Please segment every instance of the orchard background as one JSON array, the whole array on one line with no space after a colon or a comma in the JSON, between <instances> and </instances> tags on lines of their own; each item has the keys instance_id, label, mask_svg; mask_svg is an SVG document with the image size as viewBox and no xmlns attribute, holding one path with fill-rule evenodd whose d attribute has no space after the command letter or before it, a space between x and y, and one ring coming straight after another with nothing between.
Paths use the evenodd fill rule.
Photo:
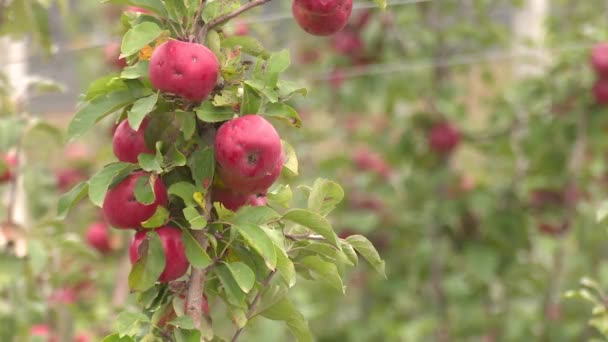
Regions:
<instances>
[{"instance_id":1,"label":"orchard background","mask_svg":"<svg viewBox=\"0 0 608 342\"><path fill-rule=\"evenodd\" d=\"M0 236L0 341L232 341L583 341L608 339L607 197L608 49L607 4L603 1L531 0L421 0L355 1L347 26L327 38L306 33L294 18L290 1L270 0L253 7L250 1L111 0L101 5L97 0L0 0L0 62L0 129L2 217ZM269 188L267 206L243 206L234 216L211 197L222 184L205 180L220 178L210 140L220 124L236 115L257 114L271 122L283 141L284 163L280 178ZM221 85L201 102L185 100L151 84L147 64L157 48L171 38L204 43L219 57ZM159 210L142 230L146 236L145 258L132 266L128 255L134 231L110 228L101 208L106 193L139 167L162 180L169 191L166 211ZM166 261L154 228L168 224L180 230L191 267L183 277L169 284L156 282ZM127 164L118 164L112 142L116 123L125 118L131 127L138 125L149 116L148 149L154 153ZM198 305L189 305L195 268L204 272ZM151 203L158 197L141 182L133 193L139 203ZM249 5L253 8L222 25L205 25ZM117 105L112 99L127 89L131 97Z\"/></svg>"}]
</instances>

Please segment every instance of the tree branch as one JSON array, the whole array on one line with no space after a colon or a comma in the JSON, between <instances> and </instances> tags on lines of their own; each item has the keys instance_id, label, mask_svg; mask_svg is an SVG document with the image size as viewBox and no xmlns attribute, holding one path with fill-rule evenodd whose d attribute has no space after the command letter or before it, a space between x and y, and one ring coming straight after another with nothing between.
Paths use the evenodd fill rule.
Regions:
<instances>
[{"instance_id":1,"label":"tree branch","mask_svg":"<svg viewBox=\"0 0 608 342\"><path fill-rule=\"evenodd\" d=\"M187 296L187 301L186 314L192 317L195 327L200 330L202 321L202 311L204 284L205 282L206 274L209 268L199 268L193 267L189 281L189 286ZM212 201L212 191L210 188L205 194L205 219L209 222L213 222L212 210L213 206ZM208 125L201 133L201 136L207 145L211 145L215 139L216 130L212 125ZM198 230L193 232L193 236L200 245L203 250L206 250L209 244L207 239L203 230Z\"/></svg>"},{"instance_id":2,"label":"tree branch","mask_svg":"<svg viewBox=\"0 0 608 342\"><path fill-rule=\"evenodd\" d=\"M205 24L198 34L200 41L203 42L209 30L226 22L234 18L251 9L269 2L273 0L253 0L245 5L230 13L223 15L212 20Z\"/></svg>"},{"instance_id":3,"label":"tree branch","mask_svg":"<svg viewBox=\"0 0 608 342\"><path fill-rule=\"evenodd\" d=\"M261 288L253 300L246 315L247 321L251 319L260 300L265 289L269 284L272 279L276 273L276 270L273 270L264 281ZM240 336L245 326L238 328L231 340L232 342L236 342Z\"/></svg>"},{"instance_id":4,"label":"tree branch","mask_svg":"<svg viewBox=\"0 0 608 342\"><path fill-rule=\"evenodd\" d=\"M200 28L201 15L204 8L206 4L206 0L198 0L200 1L198 9L196 15L195 15L193 24L192 29L190 33L190 40L191 42L195 38L195 34Z\"/></svg>"}]
</instances>

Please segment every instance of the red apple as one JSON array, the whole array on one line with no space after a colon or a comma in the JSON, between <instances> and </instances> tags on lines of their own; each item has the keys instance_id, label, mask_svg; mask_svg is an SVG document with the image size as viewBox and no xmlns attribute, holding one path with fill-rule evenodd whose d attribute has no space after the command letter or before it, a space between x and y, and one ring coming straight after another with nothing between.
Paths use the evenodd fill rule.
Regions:
<instances>
[{"instance_id":1,"label":"red apple","mask_svg":"<svg viewBox=\"0 0 608 342\"><path fill-rule=\"evenodd\" d=\"M603 42L605 43L600 43L594 46L591 53L591 62L592 66L598 75L602 77L608 77L608 42Z\"/></svg>"},{"instance_id":2,"label":"red apple","mask_svg":"<svg viewBox=\"0 0 608 342\"><path fill-rule=\"evenodd\" d=\"M248 200L248 204L255 207L256 206L265 206L268 204L268 200L266 194L265 194L259 193L261 194L254 194L249 196Z\"/></svg>"},{"instance_id":3,"label":"red apple","mask_svg":"<svg viewBox=\"0 0 608 342\"><path fill-rule=\"evenodd\" d=\"M49 298L49 302L53 304L74 304L77 300L77 294L76 290L70 287L65 287L63 288L59 288L52 292Z\"/></svg>"},{"instance_id":4,"label":"red apple","mask_svg":"<svg viewBox=\"0 0 608 342\"><path fill-rule=\"evenodd\" d=\"M113 150L115 155L120 161L133 163L137 163L139 154L145 153L148 154L154 154L154 151L147 146L144 137L145 130L149 123L149 118L145 118L142 122L138 130L137 131L133 130L129 124L128 120L124 120L119 124L114 133L113 140Z\"/></svg>"},{"instance_id":5,"label":"red apple","mask_svg":"<svg viewBox=\"0 0 608 342\"><path fill-rule=\"evenodd\" d=\"M181 230L177 228L169 226L165 226L154 230L158 235L161 241L163 250L165 255L165 266L158 280L165 283L175 280L183 276L187 271L190 265L185 253L182 237ZM139 260L139 247L146 237L147 231L138 231L135 235L130 245L129 252L131 263L133 264Z\"/></svg>"},{"instance_id":6,"label":"red apple","mask_svg":"<svg viewBox=\"0 0 608 342\"><path fill-rule=\"evenodd\" d=\"M57 186L61 192L65 192L69 190L76 184L81 181L87 180L86 174L82 170L73 168L68 168L57 171L56 176L56 180Z\"/></svg>"},{"instance_id":7,"label":"red apple","mask_svg":"<svg viewBox=\"0 0 608 342\"><path fill-rule=\"evenodd\" d=\"M357 167L358 168L363 171L369 171L377 174L383 177L389 177L391 172L391 168L381 155L368 149L367 147L361 147L356 150L353 159L354 162Z\"/></svg>"},{"instance_id":8,"label":"red apple","mask_svg":"<svg viewBox=\"0 0 608 342\"><path fill-rule=\"evenodd\" d=\"M95 222L89 226L86 232L86 240L89 245L95 249L102 253L109 253L112 249L110 241L110 234L108 226L102 222Z\"/></svg>"},{"instance_id":9,"label":"red apple","mask_svg":"<svg viewBox=\"0 0 608 342\"><path fill-rule=\"evenodd\" d=\"M249 34L249 27L247 23L241 22L236 23L234 33L234 34L238 36L245 36Z\"/></svg>"},{"instance_id":10,"label":"red apple","mask_svg":"<svg viewBox=\"0 0 608 342\"><path fill-rule=\"evenodd\" d=\"M597 79L596 83L594 85L593 89L593 93L597 103L604 105L608 104L608 78L604 79L600 78L601 79Z\"/></svg>"},{"instance_id":11,"label":"red apple","mask_svg":"<svg viewBox=\"0 0 608 342\"><path fill-rule=\"evenodd\" d=\"M281 141L279 135L270 122L258 115L248 115L225 122L218 130L215 141L215 155L219 168L218 172L225 185L233 191L246 194L262 193L276 181L280 174L283 162L283 157Z\"/></svg>"},{"instance_id":12,"label":"red apple","mask_svg":"<svg viewBox=\"0 0 608 342\"><path fill-rule=\"evenodd\" d=\"M154 203L148 205L138 202L135 196L134 192L137 181L142 177L149 177L149 174L142 172L135 172L128 176L114 187L108 190L105 197L102 208L105 217L108 223L116 228L129 229L141 228L141 223L153 216L158 206L166 206L168 200L166 189L160 178L157 178L154 184L154 192L156 197Z\"/></svg>"},{"instance_id":13,"label":"red apple","mask_svg":"<svg viewBox=\"0 0 608 342\"><path fill-rule=\"evenodd\" d=\"M219 70L219 63L213 52L201 44L185 42L174 40L169 40L155 49L150 60L149 69L150 79L154 87L163 92L172 93L191 101L197 102L206 98L213 90L217 82Z\"/></svg>"},{"instance_id":14,"label":"red apple","mask_svg":"<svg viewBox=\"0 0 608 342\"><path fill-rule=\"evenodd\" d=\"M122 70L123 68L127 66L127 62L125 58L119 58L121 51L121 44L118 42L111 42L106 45L104 49L104 56L106 64L113 67L118 70Z\"/></svg>"},{"instance_id":15,"label":"red apple","mask_svg":"<svg viewBox=\"0 0 608 342\"><path fill-rule=\"evenodd\" d=\"M91 340L89 336L87 334L83 333L78 333L74 338L74 342L90 342Z\"/></svg>"},{"instance_id":16,"label":"red apple","mask_svg":"<svg viewBox=\"0 0 608 342\"><path fill-rule=\"evenodd\" d=\"M361 55L364 47L363 41L358 33L354 31L350 30L343 30L334 35L331 42L333 48L338 54L354 57Z\"/></svg>"},{"instance_id":17,"label":"red apple","mask_svg":"<svg viewBox=\"0 0 608 342\"><path fill-rule=\"evenodd\" d=\"M311 64L317 62L321 59L321 53L316 49L310 48L309 48L299 51L298 56L297 54L298 62L301 64Z\"/></svg>"},{"instance_id":18,"label":"red apple","mask_svg":"<svg viewBox=\"0 0 608 342\"><path fill-rule=\"evenodd\" d=\"M296 21L302 29L312 35L325 36L333 34L341 30L346 24L352 12L352 0L293 0L292 5L292 12Z\"/></svg>"},{"instance_id":19,"label":"red apple","mask_svg":"<svg viewBox=\"0 0 608 342\"><path fill-rule=\"evenodd\" d=\"M329 82L332 87L336 89L340 89L344 82L346 78L345 74L342 70L338 69L334 70L333 70L329 76Z\"/></svg>"},{"instance_id":20,"label":"red apple","mask_svg":"<svg viewBox=\"0 0 608 342\"><path fill-rule=\"evenodd\" d=\"M30 335L31 337L35 337L46 338L46 342L57 342L57 338L54 335L50 327L46 324L37 324L30 327Z\"/></svg>"},{"instance_id":21,"label":"red apple","mask_svg":"<svg viewBox=\"0 0 608 342\"><path fill-rule=\"evenodd\" d=\"M568 231L569 227L569 223L568 222L564 222L560 224L557 225L543 222L538 225L538 230L539 228L540 233L551 236L558 236L563 234Z\"/></svg>"},{"instance_id":22,"label":"red apple","mask_svg":"<svg viewBox=\"0 0 608 342\"><path fill-rule=\"evenodd\" d=\"M91 156L91 152L89 148L86 144L80 143L70 143L65 146L64 151L65 158L70 161L76 161L74 162L82 161L87 159Z\"/></svg>"},{"instance_id":23,"label":"red apple","mask_svg":"<svg viewBox=\"0 0 608 342\"><path fill-rule=\"evenodd\" d=\"M267 199L265 194L244 194L235 192L227 188L215 187L212 192L213 198L213 202L218 202L222 204L226 208L233 211L236 211L243 206L247 205L256 206L263 206L267 205Z\"/></svg>"},{"instance_id":24,"label":"red apple","mask_svg":"<svg viewBox=\"0 0 608 342\"><path fill-rule=\"evenodd\" d=\"M428 143L430 148L434 151L441 154L448 154L454 150L458 145L460 143L461 137L460 133L458 129L447 122L443 122L435 125L431 129L428 136Z\"/></svg>"},{"instance_id":25,"label":"red apple","mask_svg":"<svg viewBox=\"0 0 608 342\"><path fill-rule=\"evenodd\" d=\"M5 169L0 175L0 183L6 182L10 180L14 177L15 168L18 167L18 159L17 155L15 151L11 151L3 156L3 161Z\"/></svg>"}]
</instances>

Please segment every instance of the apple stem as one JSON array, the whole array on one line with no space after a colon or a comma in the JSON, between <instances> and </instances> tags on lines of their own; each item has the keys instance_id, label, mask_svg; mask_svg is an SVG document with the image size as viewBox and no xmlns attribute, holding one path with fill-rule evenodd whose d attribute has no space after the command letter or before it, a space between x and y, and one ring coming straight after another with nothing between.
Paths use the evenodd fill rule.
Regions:
<instances>
[{"instance_id":1,"label":"apple stem","mask_svg":"<svg viewBox=\"0 0 608 342\"><path fill-rule=\"evenodd\" d=\"M252 318L252 317L262 296L262 294L276 273L276 270L272 270L269 274L265 280L264 280L260 289L253 300L250 306L246 315L247 322ZM234 335L231 340L231 342L236 342L240 336L245 326L244 326L237 329Z\"/></svg>"},{"instance_id":2,"label":"apple stem","mask_svg":"<svg viewBox=\"0 0 608 342\"><path fill-rule=\"evenodd\" d=\"M210 21L203 26L200 31L198 35L201 42L204 41L209 30L217 26L221 25L230 20L255 7L268 3L273 0L253 0L234 11L218 17Z\"/></svg>"}]
</instances>

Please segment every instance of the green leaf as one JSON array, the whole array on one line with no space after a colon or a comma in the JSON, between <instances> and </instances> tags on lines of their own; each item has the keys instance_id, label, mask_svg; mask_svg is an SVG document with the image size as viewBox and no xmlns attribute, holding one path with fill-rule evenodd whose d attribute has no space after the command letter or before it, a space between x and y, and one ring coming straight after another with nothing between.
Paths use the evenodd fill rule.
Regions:
<instances>
[{"instance_id":1,"label":"green leaf","mask_svg":"<svg viewBox=\"0 0 608 342\"><path fill-rule=\"evenodd\" d=\"M64 194L59 198L57 210L57 219L61 220L65 219L70 209L87 195L89 190L89 184L86 182L81 182L76 185L68 192Z\"/></svg>"},{"instance_id":2,"label":"green leaf","mask_svg":"<svg viewBox=\"0 0 608 342\"><path fill-rule=\"evenodd\" d=\"M355 250L354 249L351 245L345 242L341 241L340 240L340 244L342 248L342 250L345 256L349 259L352 264L352 265L356 266L358 263L358 257Z\"/></svg>"},{"instance_id":3,"label":"green leaf","mask_svg":"<svg viewBox=\"0 0 608 342\"><path fill-rule=\"evenodd\" d=\"M383 261L373 245L368 239L361 235L350 235L346 240L363 258L367 260L374 269L381 275L386 279L385 266L385 262Z\"/></svg>"},{"instance_id":4,"label":"green leaf","mask_svg":"<svg viewBox=\"0 0 608 342\"><path fill-rule=\"evenodd\" d=\"M149 62L144 60L140 60L139 62L134 65L125 67L122 71L120 77L123 79L137 79L141 78L148 77L149 67Z\"/></svg>"},{"instance_id":5,"label":"green leaf","mask_svg":"<svg viewBox=\"0 0 608 342\"><path fill-rule=\"evenodd\" d=\"M197 330L196 330L174 329L174 333L175 339L176 342L198 342L202 341L201 331Z\"/></svg>"},{"instance_id":6,"label":"green leaf","mask_svg":"<svg viewBox=\"0 0 608 342\"><path fill-rule=\"evenodd\" d=\"M187 206L196 206L196 203L193 198L194 194L197 190L195 186L191 183L187 182L179 182L171 185L168 190L168 194L176 196L182 199Z\"/></svg>"},{"instance_id":7,"label":"green leaf","mask_svg":"<svg viewBox=\"0 0 608 342\"><path fill-rule=\"evenodd\" d=\"M256 278L254 272L245 264L241 262L232 262L230 263L224 263L227 267L231 273L234 279L240 288L244 293L249 293L254 287Z\"/></svg>"},{"instance_id":8,"label":"green leaf","mask_svg":"<svg viewBox=\"0 0 608 342\"><path fill-rule=\"evenodd\" d=\"M138 163L144 171L158 173L162 172L162 167L157 157L157 155L153 155L148 153L142 153L138 155Z\"/></svg>"},{"instance_id":9,"label":"green leaf","mask_svg":"<svg viewBox=\"0 0 608 342\"><path fill-rule=\"evenodd\" d=\"M290 175L294 176L298 176L298 161L297 156L294 149L290 144L283 140L282 141L282 145L284 153L285 158L283 168L284 172L286 170Z\"/></svg>"},{"instance_id":10,"label":"green leaf","mask_svg":"<svg viewBox=\"0 0 608 342\"><path fill-rule=\"evenodd\" d=\"M245 293L241 289L234 278L230 270L223 262L214 267L215 272L220 280L226 294L226 299L233 305L241 307L244 307Z\"/></svg>"},{"instance_id":11,"label":"green leaf","mask_svg":"<svg viewBox=\"0 0 608 342\"><path fill-rule=\"evenodd\" d=\"M205 217L200 214L198 210L198 205L194 205L192 206L188 206L183 209L184 216L190 225L191 230L200 230L206 228L208 223Z\"/></svg>"},{"instance_id":12,"label":"green leaf","mask_svg":"<svg viewBox=\"0 0 608 342\"><path fill-rule=\"evenodd\" d=\"M37 275L44 271L50 259L48 252L49 251L43 243L39 240L29 238L27 242L27 257L29 265L33 274Z\"/></svg>"},{"instance_id":13,"label":"green leaf","mask_svg":"<svg viewBox=\"0 0 608 342\"><path fill-rule=\"evenodd\" d=\"M253 79L255 80L248 80L244 81L244 84L249 86L253 89L257 91L260 95L264 95L271 103L276 103L278 100L278 95L274 89L265 85L262 81Z\"/></svg>"},{"instance_id":14,"label":"green leaf","mask_svg":"<svg viewBox=\"0 0 608 342\"><path fill-rule=\"evenodd\" d=\"M387 5L387 0L374 0L377 5L382 9L386 9Z\"/></svg>"},{"instance_id":15,"label":"green leaf","mask_svg":"<svg viewBox=\"0 0 608 342\"><path fill-rule=\"evenodd\" d=\"M321 255L332 260L335 263L346 264L354 266L354 264L346 254L344 251L341 251L330 245L322 243L312 242L303 249L306 251L312 252L318 255Z\"/></svg>"},{"instance_id":16,"label":"green leaf","mask_svg":"<svg viewBox=\"0 0 608 342\"><path fill-rule=\"evenodd\" d=\"M151 11L160 15L164 17L168 15L164 5L161 0L104 0L101 2L107 2L124 5L130 5L140 7Z\"/></svg>"},{"instance_id":17,"label":"green leaf","mask_svg":"<svg viewBox=\"0 0 608 342\"><path fill-rule=\"evenodd\" d=\"M336 205L342 201L344 197L344 192L340 185L332 181L324 179L317 179L314 183L308 199L308 209L325 216L333 210L335 209Z\"/></svg>"},{"instance_id":18,"label":"green leaf","mask_svg":"<svg viewBox=\"0 0 608 342\"><path fill-rule=\"evenodd\" d=\"M289 208L293 197L293 194L289 185L281 185L274 190L267 193L268 200L271 204L274 203L284 208Z\"/></svg>"},{"instance_id":19,"label":"green leaf","mask_svg":"<svg viewBox=\"0 0 608 342\"><path fill-rule=\"evenodd\" d=\"M183 23L183 18L187 16L188 12L184 3L184 0L164 0L165 6L169 15L169 18L179 23Z\"/></svg>"},{"instance_id":20,"label":"green leaf","mask_svg":"<svg viewBox=\"0 0 608 342\"><path fill-rule=\"evenodd\" d=\"M339 291L345 294L345 289L337 267L334 263L328 262L324 260L318 256L307 256L298 262L318 275L317 279L322 280Z\"/></svg>"},{"instance_id":21,"label":"green leaf","mask_svg":"<svg viewBox=\"0 0 608 342\"><path fill-rule=\"evenodd\" d=\"M283 80L279 80L277 84L278 93L283 102L291 98L294 94L299 94L303 96L307 96L307 89L304 87L302 87L291 81Z\"/></svg>"},{"instance_id":22,"label":"green leaf","mask_svg":"<svg viewBox=\"0 0 608 342\"><path fill-rule=\"evenodd\" d=\"M234 111L229 107L215 107L211 102L207 101L200 106L195 109L196 114L199 119L204 122L219 122L226 121L232 119L235 115Z\"/></svg>"},{"instance_id":23,"label":"green leaf","mask_svg":"<svg viewBox=\"0 0 608 342\"><path fill-rule=\"evenodd\" d=\"M198 189L208 189L212 184L215 168L215 163L214 150L208 147L204 147L193 152L188 159L188 165L191 170L193 178Z\"/></svg>"},{"instance_id":24,"label":"green leaf","mask_svg":"<svg viewBox=\"0 0 608 342\"><path fill-rule=\"evenodd\" d=\"M244 83L243 88L243 97L241 105L241 114L253 114L258 113L259 109L261 105L261 98L259 94L250 86Z\"/></svg>"},{"instance_id":25,"label":"green leaf","mask_svg":"<svg viewBox=\"0 0 608 342\"><path fill-rule=\"evenodd\" d=\"M337 237L330 224L324 217L314 212L302 209L293 209L288 211L284 214L283 219L290 221L305 227L326 238L329 243L338 248L340 248Z\"/></svg>"},{"instance_id":26,"label":"green leaf","mask_svg":"<svg viewBox=\"0 0 608 342\"><path fill-rule=\"evenodd\" d=\"M128 279L130 289L136 291L144 291L150 288L155 284L165 267L166 261L164 252L161 241L158 235L155 231L151 231L146 234L146 237L139 247L138 253L140 257L133 266Z\"/></svg>"},{"instance_id":27,"label":"green leaf","mask_svg":"<svg viewBox=\"0 0 608 342\"><path fill-rule=\"evenodd\" d=\"M282 103L271 103L266 106L265 110L264 115L278 118L287 121L291 125L298 128L302 126L302 122L296 110L290 106L286 104Z\"/></svg>"},{"instance_id":28,"label":"green leaf","mask_svg":"<svg viewBox=\"0 0 608 342\"><path fill-rule=\"evenodd\" d=\"M271 208L264 206L253 207L251 206L246 206L239 209L235 215L229 220L229 222L237 225L243 223L247 223L251 224L260 225L265 224L276 219L280 217L280 216L276 211Z\"/></svg>"},{"instance_id":29,"label":"green leaf","mask_svg":"<svg viewBox=\"0 0 608 342\"><path fill-rule=\"evenodd\" d=\"M116 333L117 334L114 334L107 336L100 341L103 342L134 342L136 341L129 336L122 336L121 338L120 334Z\"/></svg>"},{"instance_id":30,"label":"green leaf","mask_svg":"<svg viewBox=\"0 0 608 342\"><path fill-rule=\"evenodd\" d=\"M284 72L289 66L291 62L290 59L290 53L288 49L285 49L276 53L272 53L270 57L267 62L266 73L264 78L264 82L267 87L271 88L275 88L277 84L279 77L280 73Z\"/></svg>"},{"instance_id":31,"label":"green leaf","mask_svg":"<svg viewBox=\"0 0 608 342\"><path fill-rule=\"evenodd\" d=\"M249 246L251 246L259 255L263 257L268 268L274 270L277 263L277 258L273 242L266 234L266 232L260 227L253 224L245 223L241 223L234 226L245 240Z\"/></svg>"},{"instance_id":32,"label":"green leaf","mask_svg":"<svg viewBox=\"0 0 608 342\"><path fill-rule=\"evenodd\" d=\"M270 55L264 48L262 44L256 39L250 36L230 36L232 37L225 38L222 42L222 47L230 49L236 47L240 47L241 51L252 56L268 59Z\"/></svg>"},{"instance_id":33,"label":"green leaf","mask_svg":"<svg viewBox=\"0 0 608 342\"><path fill-rule=\"evenodd\" d=\"M119 162L117 163L109 164L92 176L89 182L89 189L88 193L90 201L96 206L101 207L103 203L106 193L110 185L115 182L118 176L133 171L136 167L134 164Z\"/></svg>"},{"instance_id":34,"label":"green leaf","mask_svg":"<svg viewBox=\"0 0 608 342\"><path fill-rule=\"evenodd\" d=\"M163 226L168 221L170 214L168 210L164 207L159 205L156 209L154 214L147 220L143 222L142 223L142 227L145 228L157 228Z\"/></svg>"},{"instance_id":35,"label":"green leaf","mask_svg":"<svg viewBox=\"0 0 608 342\"><path fill-rule=\"evenodd\" d=\"M145 21L133 27L124 35L121 46L121 54L119 58L128 57L139 52L143 48L161 35L162 30L155 22Z\"/></svg>"},{"instance_id":36,"label":"green leaf","mask_svg":"<svg viewBox=\"0 0 608 342\"><path fill-rule=\"evenodd\" d=\"M149 205L155 202L155 197L154 190L150 181L150 177L148 175L143 177L139 177L137 180L134 191L135 197L138 202L145 205Z\"/></svg>"},{"instance_id":37,"label":"green leaf","mask_svg":"<svg viewBox=\"0 0 608 342\"><path fill-rule=\"evenodd\" d=\"M89 102L84 103L78 110L71 121L68 127L68 138L70 141L79 137L95 125L95 123L104 117L134 102L137 97L129 90L119 90L103 95L101 95L93 99Z\"/></svg>"},{"instance_id":38,"label":"green leaf","mask_svg":"<svg viewBox=\"0 0 608 342\"><path fill-rule=\"evenodd\" d=\"M149 318L145 314L138 312L125 312L120 313L116 318L114 325L114 329L118 332L118 337L124 337L127 335L134 335L138 333L139 327L142 323L150 323Z\"/></svg>"},{"instance_id":39,"label":"green leaf","mask_svg":"<svg viewBox=\"0 0 608 342\"><path fill-rule=\"evenodd\" d=\"M137 131L139 128L146 115L152 111L156 105L158 98L158 93L151 94L152 95L138 99L133 105L131 109L128 113L128 118L129 124L133 130Z\"/></svg>"},{"instance_id":40,"label":"green leaf","mask_svg":"<svg viewBox=\"0 0 608 342\"><path fill-rule=\"evenodd\" d=\"M205 7L201 15L204 21L208 22L220 16L234 11L238 9L241 5L239 0L225 0L221 1L216 1L208 3Z\"/></svg>"},{"instance_id":41,"label":"green leaf","mask_svg":"<svg viewBox=\"0 0 608 342\"><path fill-rule=\"evenodd\" d=\"M277 268L281 277L282 277L285 282L289 287L293 287L296 282L296 273L295 268L293 263L289 257L283 249L275 245L275 249L277 257Z\"/></svg>"},{"instance_id":42,"label":"green leaf","mask_svg":"<svg viewBox=\"0 0 608 342\"><path fill-rule=\"evenodd\" d=\"M193 137L196 131L196 118L194 113L192 112L176 111L175 114L180 126L180 130L182 131L184 139L189 141Z\"/></svg>"},{"instance_id":43,"label":"green leaf","mask_svg":"<svg viewBox=\"0 0 608 342\"><path fill-rule=\"evenodd\" d=\"M299 342L312 342L313 340L308 324L303 315L299 312L296 309L286 296L284 298L261 313L261 315L269 319L277 321L285 321L291 332Z\"/></svg>"},{"instance_id":44,"label":"green leaf","mask_svg":"<svg viewBox=\"0 0 608 342\"><path fill-rule=\"evenodd\" d=\"M189 231L184 229L182 233L182 238L184 245L187 257L193 267L204 268L211 264L212 260L206 252L194 237Z\"/></svg>"}]
</instances>

